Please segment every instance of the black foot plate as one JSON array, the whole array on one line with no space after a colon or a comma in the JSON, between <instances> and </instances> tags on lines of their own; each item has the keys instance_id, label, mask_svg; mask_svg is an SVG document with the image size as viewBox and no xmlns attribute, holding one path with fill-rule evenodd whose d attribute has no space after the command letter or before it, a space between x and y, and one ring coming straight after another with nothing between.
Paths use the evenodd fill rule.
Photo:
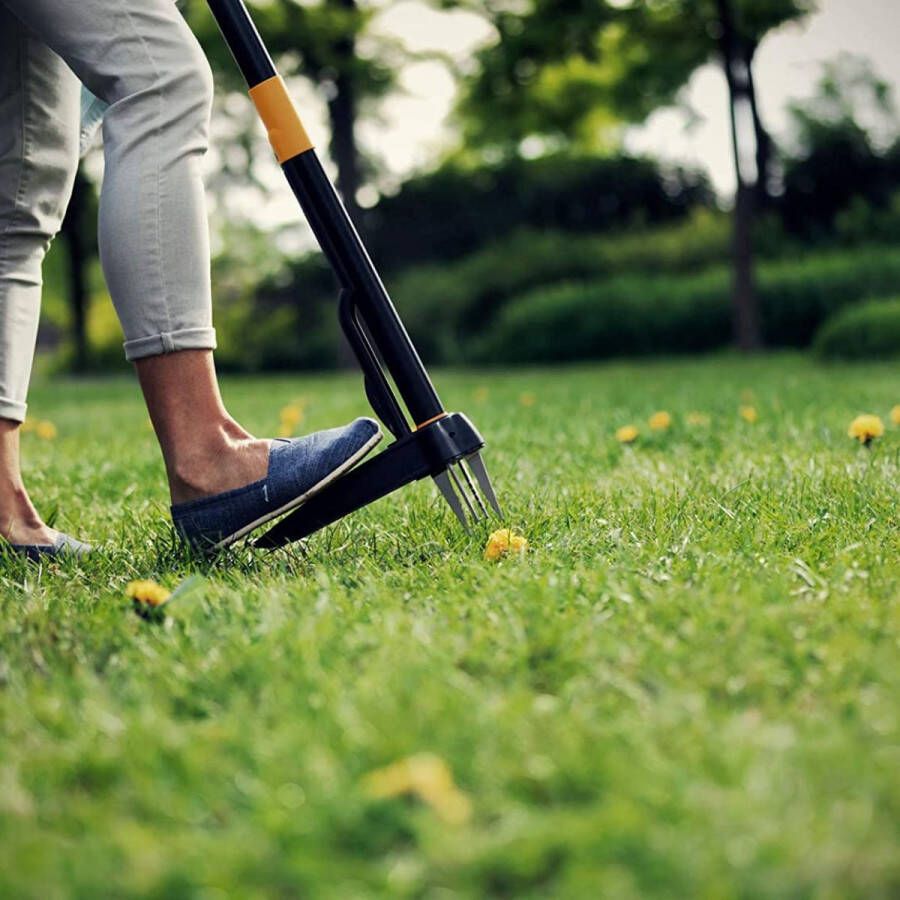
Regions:
<instances>
[{"instance_id":1,"label":"black foot plate","mask_svg":"<svg viewBox=\"0 0 900 900\"><path fill-rule=\"evenodd\" d=\"M385 450L354 468L284 518L254 542L255 547L275 548L304 538L350 513L379 499L406 485L429 476L438 476L459 460L470 457L484 446L484 440L466 416L460 413L450 413L422 428L410 433L388 446Z\"/></svg>"}]
</instances>

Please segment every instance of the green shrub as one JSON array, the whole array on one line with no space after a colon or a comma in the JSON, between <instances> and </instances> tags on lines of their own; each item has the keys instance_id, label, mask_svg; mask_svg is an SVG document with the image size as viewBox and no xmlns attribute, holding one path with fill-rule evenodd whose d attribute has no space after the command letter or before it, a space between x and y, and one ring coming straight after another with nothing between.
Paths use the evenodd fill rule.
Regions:
<instances>
[{"instance_id":1,"label":"green shrub","mask_svg":"<svg viewBox=\"0 0 900 900\"><path fill-rule=\"evenodd\" d=\"M884 300L875 300L838 312L824 323L817 333L813 345L816 353L824 359L864 359L900 357L900 298Z\"/></svg>"},{"instance_id":2,"label":"green shrub","mask_svg":"<svg viewBox=\"0 0 900 900\"><path fill-rule=\"evenodd\" d=\"M549 287L529 294L505 306L483 336L471 345L470 358L483 362L520 362L578 360L611 356L702 351L724 346L731 341L730 270L718 265L698 275L641 277L636 275ZM871 248L850 253L812 255L803 259L762 263L758 268L758 289L764 338L770 346L808 346L818 326L839 308L894 289L900 278L900 249Z\"/></svg>"},{"instance_id":3,"label":"green shrub","mask_svg":"<svg viewBox=\"0 0 900 900\"><path fill-rule=\"evenodd\" d=\"M335 368L338 358L338 327L336 319L326 320L324 316L307 317L295 306L278 306L263 310L249 303L245 303L218 310L215 318L218 346L216 357L218 368L223 371L242 372L293 370L313 370Z\"/></svg>"},{"instance_id":4,"label":"green shrub","mask_svg":"<svg viewBox=\"0 0 900 900\"><path fill-rule=\"evenodd\" d=\"M420 353L428 363L464 360L471 338L483 332L505 303L538 287L573 280L585 280L630 272L646 274L682 273L727 262L731 225L727 216L698 206L688 217L670 224L611 235L519 229L454 262L420 265L385 280ZM339 359L335 308L338 290L334 276L321 254L308 254L285 265L262 280L253 280L253 264L237 253L216 262L216 321L220 324L221 365L226 368L252 369L251 357L258 358L263 368L334 366ZM294 347L273 348L274 364L265 352L250 354L240 347L245 328L258 329L257 317L282 306L300 310L296 327L289 328ZM766 255L785 250L778 228L769 223L759 237L760 251ZM228 327L231 304L253 307L240 314L234 327Z\"/></svg>"},{"instance_id":5,"label":"green shrub","mask_svg":"<svg viewBox=\"0 0 900 900\"><path fill-rule=\"evenodd\" d=\"M334 276L320 254L307 255L286 265L269 245L262 247L259 233L237 229L231 236L231 248L213 259L213 281L215 285L214 316L218 342L217 365L224 371L265 371L322 369L336 367L339 348L337 320L334 314L336 293Z\"/></svg>"},{"instance_id":6,"label":"green shrub","mask_svg":"<svg viewBox=\"0 0 900 900\"><path fill-rule=\"evenodd\" d=\"M590 283L557 285L531 294L507 306L486 334L472 345L472 357L479 362L563 361L670 352L704 351L721 346L729 340L731 316L726 300L730 275L724 267L718 267L701 275L681 278L662 276L647 278L632 275Z\"/></svg>"},{"instance_id":7,"label":"green shrub","mask_svg":"<svg viewBox=\"0 0 900 900\"><path fill-rule=\"evenodd\" d=\"M896 242L900 236L900 191L895 191L879 205L867 202L863 197L857 196L835 217L835 234L843 246L878 242L887 244Z\"/></svg>"},{"instance_id":8,"label":"green shrub","mask_svg":"<svg viewBox=\"0 0 900 900\"><path fill-rule=\"evenodd\" d=\"M875 247L849 251L811 254L799 259L765 263L759 267L758 276L764 339L770 346L808 346L821 324L837 310L875 296L884 296L893 293L900 282L900 250L896 247Z\"/></svg>"},{"instance_id":9,"label":"green shrub","mask_svg":"<svg viewBox=\"0 0 900 900\"><path fill-rule=\"evenodd\" d=\"M453 161L428 174L407 180L396 194L383 197L374 208L363 212L362 228L371 255L383 272L396 271L412 264L459 259L519 227L584 234L682 219L696 205L711 205L713 197L705 177L696 171L670 170L649 159L630 157L556 154L534 159L506 158L494 164L471 168Z\"/></svg>"},{"instance_id":10,"label":"green shrub","mask_svg":"<svg viewBox=\"0 0 900 900\"><path fill-rule=\"evenodd\" d=\"M727 261L730 225L726 217L699 208L684 222L614 237L520 230L453 264L419 266L407 271L388 286L416 345L427 361L460 359L470 336L481 332L507 301L539 287L571 280L589 279L632 271L645 274L683 272Z\"/></svg>"}]
</instances>

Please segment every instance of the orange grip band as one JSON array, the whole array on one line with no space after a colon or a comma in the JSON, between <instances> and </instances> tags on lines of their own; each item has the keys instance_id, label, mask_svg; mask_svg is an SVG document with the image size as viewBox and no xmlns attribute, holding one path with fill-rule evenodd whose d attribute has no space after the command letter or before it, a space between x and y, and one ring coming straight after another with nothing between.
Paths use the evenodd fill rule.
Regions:
<instances>
[{"instance_id":1,"label":"orange grip band","mask_svg":"<svg viewBox=\"0 0 900 900\"><path fill-rule=\"evenodd\" d=\"M447 414L446 412L442 412L437 415L431 418L420 424L416 425L416 430L419 430L436 421L445 417Z\"/></svg>"},{"instance_id":2,"label":"orange grip band","mask_svg":"<svg viewBox=\"0 0 900 900\"><path fill-rule=\"evenodd\" d=\"M280 164L314 147L308 136L281 76L276 75L250 88L249 93L267 130L269 139L277 158Z\"/></svg>"}]
</instances>

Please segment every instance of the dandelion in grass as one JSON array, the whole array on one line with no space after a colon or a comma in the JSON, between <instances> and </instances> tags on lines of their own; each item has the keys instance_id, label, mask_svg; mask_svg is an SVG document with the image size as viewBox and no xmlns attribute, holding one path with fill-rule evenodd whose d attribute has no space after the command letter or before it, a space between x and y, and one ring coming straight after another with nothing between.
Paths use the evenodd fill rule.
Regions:
<instances>
[{"instance_id":1,"label":"dandelion in grass","mask_svg":"<svg viewBox=\"0 0 900 900\"><path fill-rule=\"evenodd\" d=\"M486 543L484 554L485 559L492 561L498 560L508 555L523 556L527 550L528 542L525 537L508 529L500 529L492 532Z\"/></svg>"},{"instance_id":2,"label":"dandelion in grass","mask_svg":"<svg viewBox=\"0 0 900 900\"><path fill-rule=\"evenodd\" d=\"M615 437L618 442L625 444L633 443L639 437L639 431L637 427L633 425L626 425L617 429L615 433Z\"/></svg>"},{"instance_id":3,"label":"dandelion in grass","mask_svg":"<svg viewBox=\"0 0 900 900\"><path fill-rule=\"evenodd\" d=\"M872 441L882 436L884 432L884 424L878 415L864 414L855 418L850 425L848 431L848 436L857 440L865 446L869 446Z\"/></svg>"},{"instance_id":4,"label":"dandelion in grass","mask_svg":"<svg viewBox=\"0 0 900 900\"><path fill-rule=\"evenodd\" d=\"M135 610L141 617L149 619L156 619L164 617L163 608L172 596L169 590L152 580L134 580L127 585L125 591L126 596L131 599Z\"/></svg>"},{"instance_id":5,"label":"dandelion in grass","mask_svg":"<svg viewBox=\"0 0 900 900\"><path fill-rule=\"evenodd\" d=\"M36 423L35 428L35 432L39 438L46 440L52 440L56 438L58 434L57 428L51 421L45 420L41 420Z\"/></svg>"},{"instance_id":6,"label":"dandelion in grass","mask_svg":"<svg viewBox=\"0 0 900 900\"><path fill-rule=\"evenodd\" d=\"M299 403L293 403L284 406L280 412L280 420L279 437L290 437L294 435L304 416L304 411L303 404Z\"/></svg>"},{"instance_id":7,"label":"dandelion in grass","mask_svg":"<svg viewBox=\"0 0 900 900\"><path fill-rule=\"evenodd\" d=\"M521 405L525 407L530 407L534 406L536 401L536 397L533 393L529 392L525 392L520 395L519 401Z\"/></svg>"},{"instance_id":8,"label":"dandelion in grass","mask_svg":"<svg viewBox=\"0 0 900 900\"><path fill-rule=\"evenodd\" d=\"M891 422L895 425L900 426L900 404L894 406L891 410L890 415Z\"/></svg>"},{"instance_id":9,"label":"dandelion in grass","mask_svg":"<svg viewBox=\"0 0 900 900\"><path fill-rule=\"evenodd\" d=\"M742 419L749 424L755 424L758 420L758 412L755 406L745 404L739 407L739 414Z\"/></svg>"},{"instance_id":10,"label":"dandelion in grass","mask_svg":"<svg viewBox=\"0 0 900 900\"><path fill-rule=\"evenodd\" d=\"M703 413L696 411L692 411L686 415L686 423L692 427L705 427L709 426L711 420L709 416Z\"/></svg>"},{"instance_id":11,"label":"dandelion in grass","mask_svg":"<svg viewBox=\"0 0 900 900\"><path fill-rule=\"evenodd\" d=\"M669 429L672 423L672 416L666 411L656 411L648 420L648 424L652 431L663 431Z\"/></svg>"},{"instance_id":12,"label":"dandelion in grass","mask_svg":"<svg viewBox=\"0 0 900 900\"><path fill-rule=\"evenodd\" d=\"M472 805L468 796L456 786L450 768L444 760L433 754L421 752L374 771L365 777L363 784L366 794L376 799L388 799L403 796L414 796L433 810L438 816L449 824L464 825L471 817Z\"/></svg>"}]
</instances>

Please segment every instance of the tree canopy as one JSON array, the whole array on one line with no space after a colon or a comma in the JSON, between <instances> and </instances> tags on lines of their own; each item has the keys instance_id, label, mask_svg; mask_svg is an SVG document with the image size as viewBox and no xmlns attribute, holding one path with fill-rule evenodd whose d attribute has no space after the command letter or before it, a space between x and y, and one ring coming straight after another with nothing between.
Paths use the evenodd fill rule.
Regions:
<instances>
[{"instance_id":1,"label":"tree canopy","mask_svg":"<svg viewBox=\"0 0 900 900\"><path fill-rule=\"evenodd\" d=\"M494 146L512 152L528 137L541 137L552 143L578 144L596 148L616 140L622 123L640 121L660 106L671 104L696 68L717 58L722 52L721 8L716 0L533 0L523 12L521 4L472 0L465 6L478 8L495 25L497 40L477 54L478 68L466 83L460 107L467 142L480 146ZM749 66L759 42L771 29L811 12L814 0L734 0L731 4L742 51Z\"/></svg>"}]
</instances>

